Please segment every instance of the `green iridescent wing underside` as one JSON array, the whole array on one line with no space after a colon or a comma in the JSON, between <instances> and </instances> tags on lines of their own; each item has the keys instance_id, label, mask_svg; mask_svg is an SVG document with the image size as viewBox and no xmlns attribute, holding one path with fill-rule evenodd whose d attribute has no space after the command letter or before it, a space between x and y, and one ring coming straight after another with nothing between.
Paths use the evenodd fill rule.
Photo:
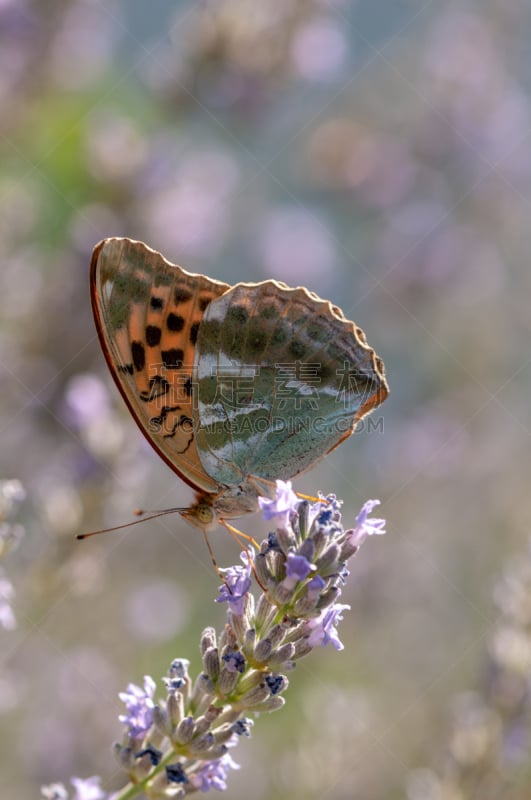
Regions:
<instances>
[{"instance_id":1,"label":"green iridescent wing underside","mask_svg":"<svg viewBox=\"0 0 531 800\"><path fill-rule=\"evenodd\" d=\"M208 475L203 468L195 443L192 408L194 401L193 364L198 332L206 306L231 287L201 275L192 274L168 262L159 254L140 242L119 238L103 240L94 250L91 267L91 298L100 341L114 380L139 426L152 446L177 474L195 488L207 492L216 493L222 488L214 475Z\"/></svg>"},{"instance_id":2,"label":"green iridescent wing underside","mask_svg":"<svg viewBox=\"0 0 531 800\"><path fill-rule=\"evenodd\" d=\"M345 318L340 310L303 288L291 289L272 280L257 284L239 284L209 304L199 330L195 359L198 399L194 414L195 441L201 461L207 473L223 484L231 486L252 475L268 479L291 478L309 468L351 434L357 422L373 408L383 402L388 393L382 362L366 343L363 331Z\"/></svg>"}]
</instances>

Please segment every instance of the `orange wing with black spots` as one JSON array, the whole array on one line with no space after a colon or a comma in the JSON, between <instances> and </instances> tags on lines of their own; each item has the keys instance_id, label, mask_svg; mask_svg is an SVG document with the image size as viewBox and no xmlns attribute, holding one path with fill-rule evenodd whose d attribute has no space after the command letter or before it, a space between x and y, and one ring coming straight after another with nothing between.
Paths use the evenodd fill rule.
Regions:
<instances>
[{"instance_id":1,"label":"orange wing with black spots","mask_svg":"<svg viewBox=\"0 0 531 800\"><path fill-rule=\"evenodd\" d=\"M142 243L127 239L110 238L99 243L93 253L90 276L92 305L100 342L115 382L139 426L152 446L173 470L190 485L203 492L216 493L222 487L206 473L199 458L193 429L193 406L196 399L194 388L194 353L200 322L210 302L231 288L227 284L188 272L168 262L159 254Z\"/></svg>"}]
</instances>

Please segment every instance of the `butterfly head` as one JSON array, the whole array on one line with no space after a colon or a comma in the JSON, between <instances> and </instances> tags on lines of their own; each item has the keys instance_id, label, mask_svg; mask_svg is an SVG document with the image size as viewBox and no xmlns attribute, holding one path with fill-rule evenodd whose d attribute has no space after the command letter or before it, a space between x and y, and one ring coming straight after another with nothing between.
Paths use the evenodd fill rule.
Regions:
<instances>
[{"instance_id":1,"label":"butterfly head","mask_svg":"<svg viewBox=\"0 0 531 800\"><path fill-rule=\"evenodd\" d=\"M206 531L213 529L219 524L216 513L214 509L214 503L215 495L203 494L198 494L195 503L188 508L182 509L178 513L189 523Z\"/></svg>"}]
</instances>

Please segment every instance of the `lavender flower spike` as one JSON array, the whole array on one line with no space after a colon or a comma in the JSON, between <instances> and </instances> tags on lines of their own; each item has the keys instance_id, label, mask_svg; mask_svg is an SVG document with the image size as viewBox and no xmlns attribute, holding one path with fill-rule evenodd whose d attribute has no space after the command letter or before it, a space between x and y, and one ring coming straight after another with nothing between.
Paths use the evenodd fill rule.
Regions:
<instances>
[{"instance_id":1,"label":"lavender flower spike","mask_svg":"<svg viewBox=\"0 0 531 800\"><path fill-rule=\"evenodd\" d=\"M349 606L338 602L348 573L347 562L368 535L384 532L385 520L368 518L378 501L367 501L358 515L354 531L343 530L339 501L332 494L312 506L296 497L289 482L277 481L277 499L261 499L261 506L274 528L260 546L258 555L251 547L241 553L241 563L222 571L224 580L215 602L228 602L225 626L219 634L210 626L203 631L200 643L202 666L194 680L189 674L189 660L175 657L165 678L166 696L154 702L155 682L146 676L143 688L131 683L120 696L127 708L119 720L127 726L123 740L114 746L115 755L130 782L112 795L102 793L98 778L72 779L75 798L59 783L46 788L45 800L131 800L140 796L152 798L182 798L195 792L225 791L230 770L240 768L228 751L251 732L249 715L275 711L286 703L283 695L288 684L287 674L317 646L331 644L336 651L344 649L336 628ZM261 592L258 600L250 590L254 574Z\"/></svg>"}]
</instances>

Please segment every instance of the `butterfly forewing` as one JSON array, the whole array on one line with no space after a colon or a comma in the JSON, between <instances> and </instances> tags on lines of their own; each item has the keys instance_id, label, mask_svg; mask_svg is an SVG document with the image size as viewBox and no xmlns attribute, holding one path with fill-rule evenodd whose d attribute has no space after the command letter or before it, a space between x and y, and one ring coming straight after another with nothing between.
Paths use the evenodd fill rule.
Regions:
<instances>
[{"instance_id":1,"label":"butterfly forewing","mask_svg":"<svg viewBox=\"0 0 531 800\"><path fill-rule=\"evenodd\" d=\"M139 426L152 445L173 470L192 486L206 492L217 492L220 488L219 480L206 473L199 456L195 440L193 417L194 393L194 356L200 324L208 304L229 289L228 285L186 271L167 262L162 256L141 243L126 239L106 239L95 248L91 266L91 298L100 341L115 381Z\"/></svg>"}]
</instances>

